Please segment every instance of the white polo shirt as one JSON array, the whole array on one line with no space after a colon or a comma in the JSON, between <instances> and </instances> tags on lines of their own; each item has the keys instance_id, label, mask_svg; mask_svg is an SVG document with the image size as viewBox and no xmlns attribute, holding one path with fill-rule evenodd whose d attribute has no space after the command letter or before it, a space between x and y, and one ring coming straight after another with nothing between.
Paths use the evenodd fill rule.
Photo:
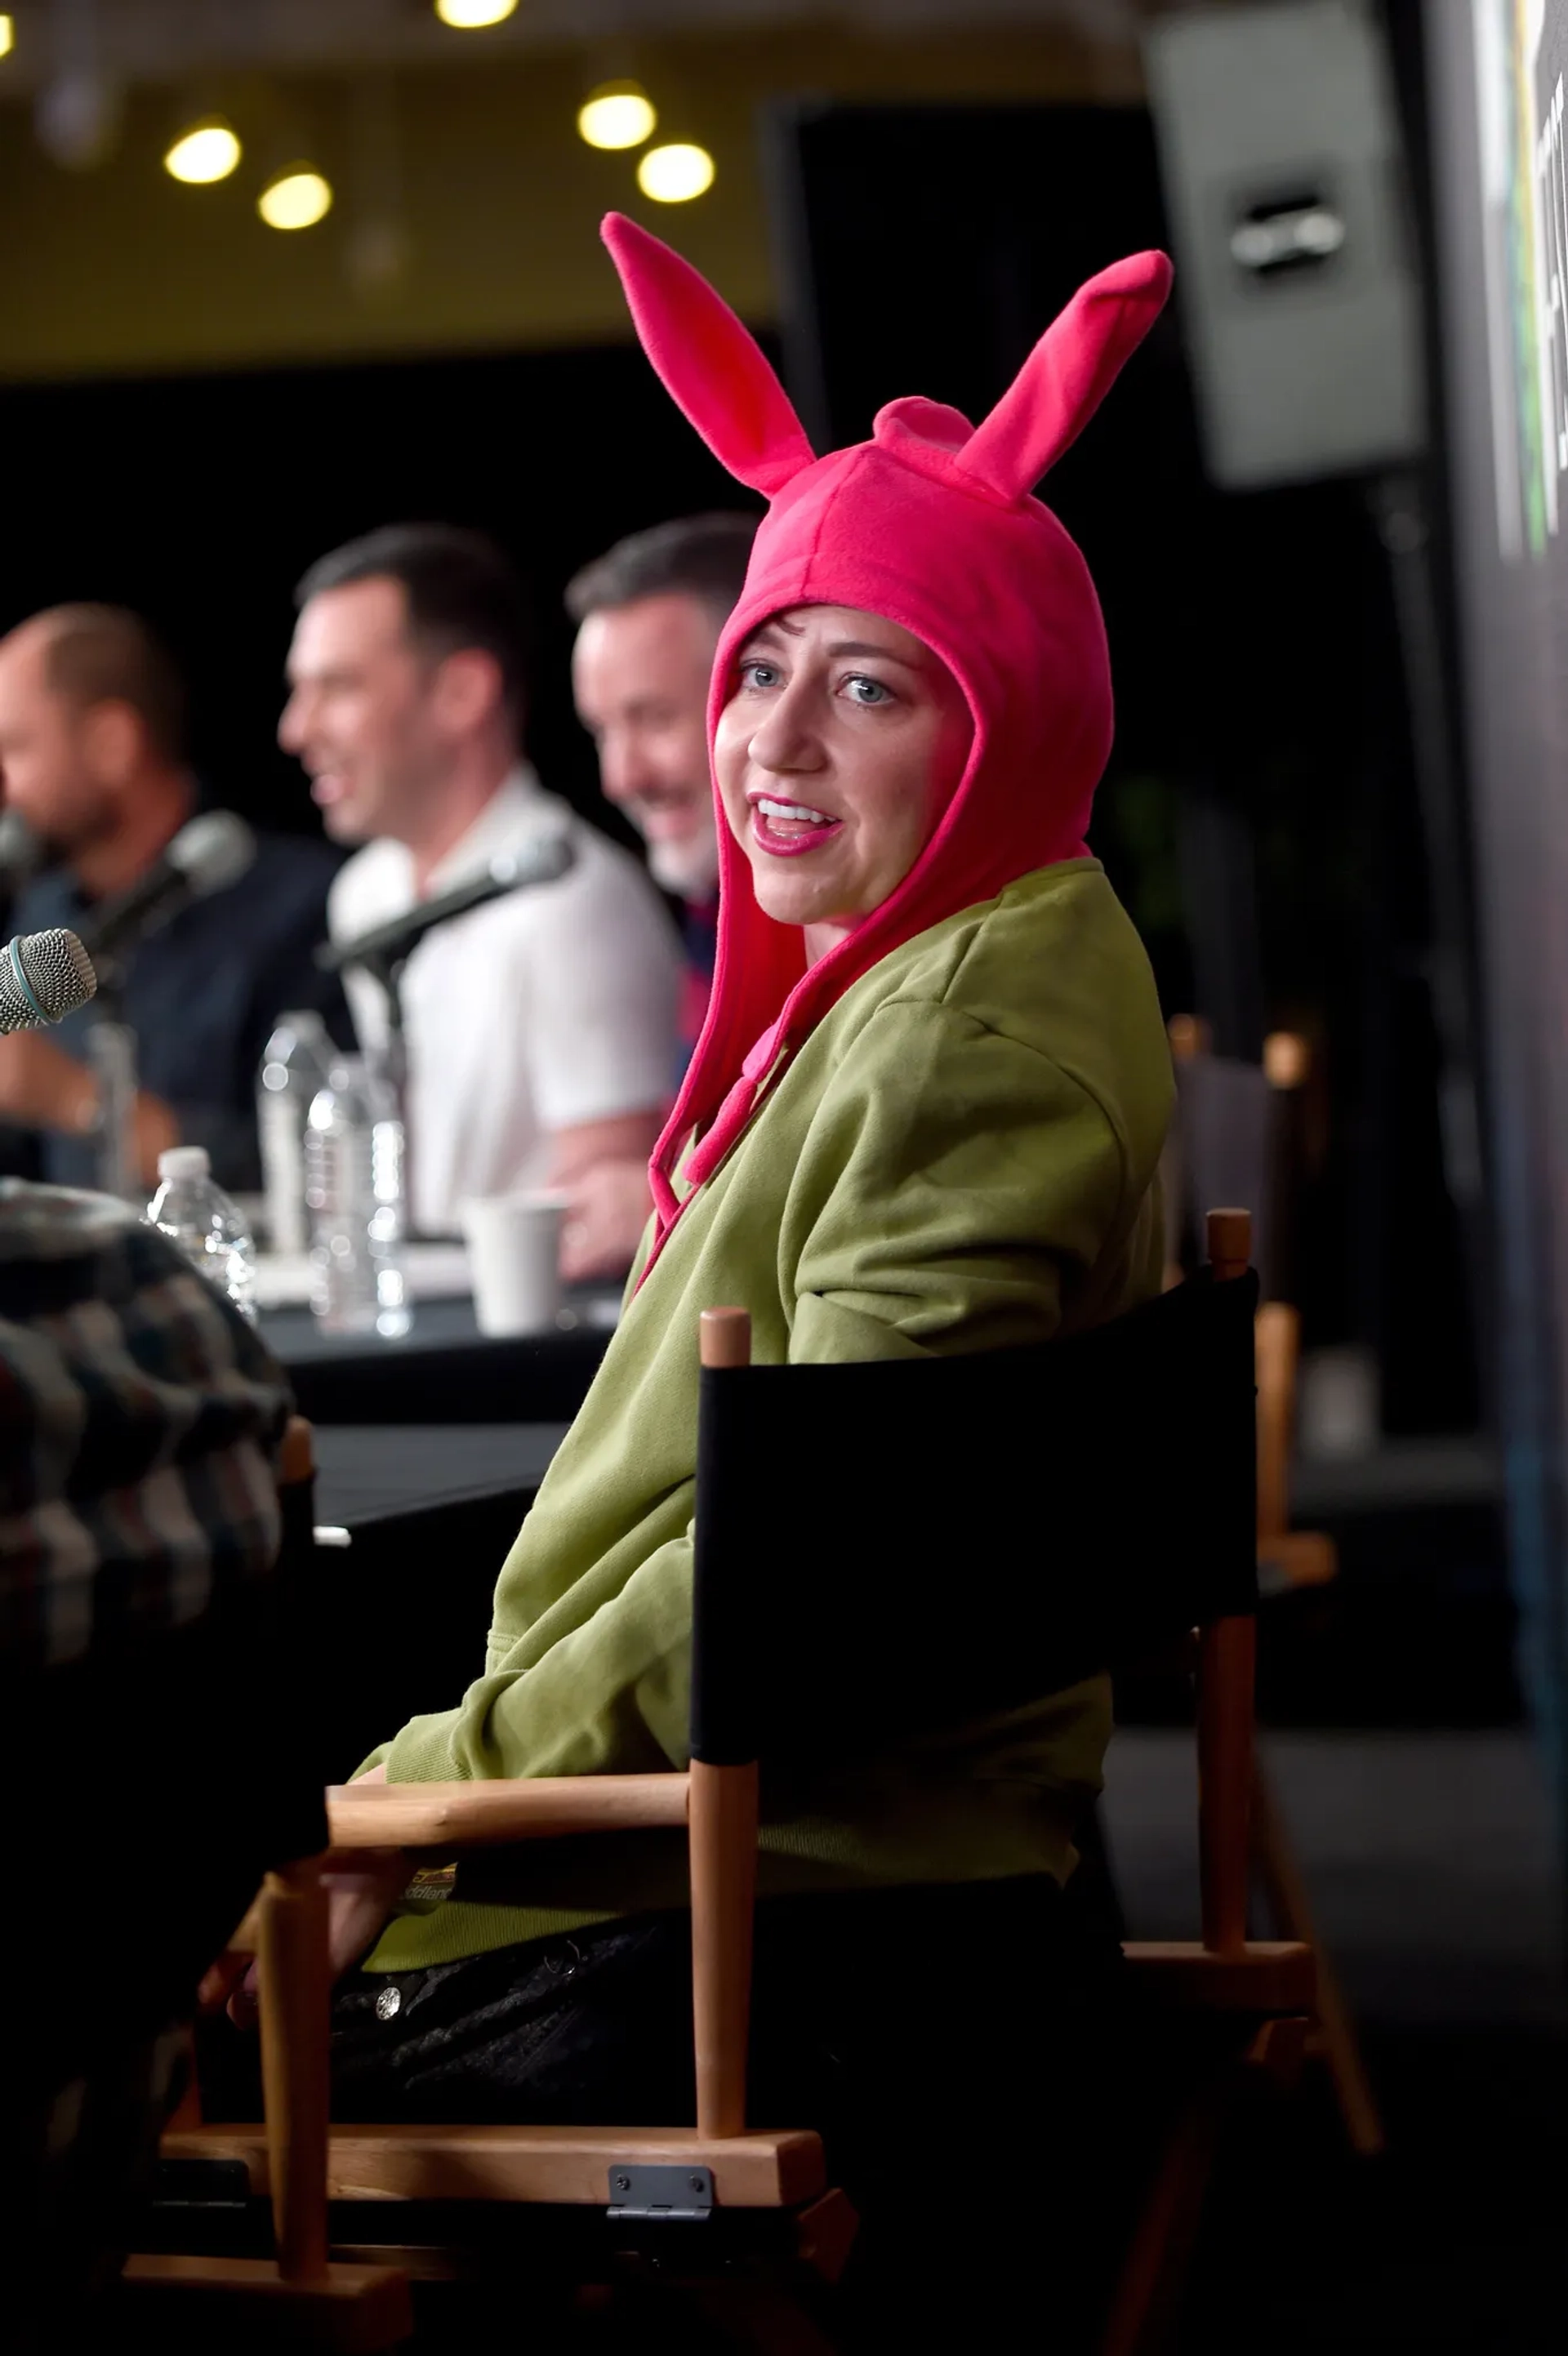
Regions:
<instances>
[{"instance_id":1,"label":"white polo shirt","mask_svg":"<svg viewBox=\"0 0 1568 2356\"><path fill-rule=\"evenodd\" d=\"M402 977L409 1064L408 1119L413 1211L424 1232L454 1232L463 1199L542 1183L550 1172L552 1131L668 1104L674 1065L680 953L673 927L639 861L586 824L521 765L503 782L470 829L431 874L426 898L456 886L542 833L567 833L576 862L557 882L520 889L435 928L412 953ZM415 905L413 855L403 843L381 838L364 846L340 869L328 894L328 928L334 941L349 939ZM373 1054L386 1040L386 1000L374 980L352 970L344 977L360 1042Z\"/></svg>"}]
</instances>

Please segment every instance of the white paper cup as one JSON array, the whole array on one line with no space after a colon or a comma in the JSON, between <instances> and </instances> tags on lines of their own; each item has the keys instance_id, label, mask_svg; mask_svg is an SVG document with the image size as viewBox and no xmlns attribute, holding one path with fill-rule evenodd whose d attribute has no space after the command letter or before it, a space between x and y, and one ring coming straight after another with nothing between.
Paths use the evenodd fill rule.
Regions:
<instances>
[{"instance_id":1,"label":"white paper cup","mask_svg":"<svg viewBox=\"0 0 1568 2356\"><path fill-rule=\"evenodd\" d=\"M467 1247L477 1322L481 1333L489 1336L530 1334L553 1329L561 1303L560 1237L566 1199L562 1194L533 1191L470 1200L462 1205L461 1221Z\"/></svg>"}]
</instances>

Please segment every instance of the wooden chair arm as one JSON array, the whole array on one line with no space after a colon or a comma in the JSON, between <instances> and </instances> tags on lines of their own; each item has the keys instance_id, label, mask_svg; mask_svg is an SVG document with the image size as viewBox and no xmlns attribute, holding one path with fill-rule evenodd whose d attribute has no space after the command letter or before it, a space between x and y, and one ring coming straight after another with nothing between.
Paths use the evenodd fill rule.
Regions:
<instances>
[{"instance_id":1,"label":"wooden chair arm","mask_svg":"<svg viewBox=\"0 0 1568 2356\"><path fill-rule=\"evenodd\" d=\"M1221 1954L1190 1942L1124 1942L1123 1963L1133 1986L1143 2000L1166 2002L1182 2009L1258 2015L1312 2016L1316 1997L1316 1965L1313 1949L1302 1942L1249 1942L1230 1954Z\"/></svg>"},{"instance_id":2,"label":"wooden chair arm","mask_svg":"<svg viewBox=\"0 0 1568 2356\"><path fill-rule=\"evenodd\" d=\"M684 1828L688 1816L689 1778L682 1772L503 1781L414 1783L360 1783L328 1789L326 1797L332 1849L398 1848L443 1849L602 1831L669 1826Z\"/></svg>"},{"instance_id":3,"label":"wooden chair arm","mask_svg":"<svg viewBox=\"0 0 1568 2356\"><path fill-rule=\"evenodd\" d=\"M1289 1529L1259 1539L1258 1568L1260 1595L1269 1597L1293 1590L1332 1583L1337 1576L1337 1550L1334 1539L1326 1533Z\"/></svg>"}]
</instances>

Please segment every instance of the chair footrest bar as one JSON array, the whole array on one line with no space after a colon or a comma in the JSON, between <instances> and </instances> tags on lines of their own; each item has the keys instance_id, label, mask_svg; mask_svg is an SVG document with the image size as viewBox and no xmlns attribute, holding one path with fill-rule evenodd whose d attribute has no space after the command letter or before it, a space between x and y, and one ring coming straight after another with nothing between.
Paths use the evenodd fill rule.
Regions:
<instances>
[{"instance_id":1,"label":"chair footrest bar","mask_svg":"<svg viewBox=\"0 0 1568 2356\"><path fill-rule=\"evenodd\" d=\"M1251 1942L1235 1953L1212 1952L1195 1942L1127 1942L1122 1952L1139 1993L1179 2008L1263 2016L1313 2014L1316 2001L1316 1965L1312 1948L1297 1942Z\"/></svg>"},{"instance_id":2,"label":"chair footrest bar","mask_svg":"<svg viewBox=\"0 0 1568 2356\"><path fill-rule=\"evenodd\" d=\"M333 2263L319 2276L306 2281L285 2279L274 2259L147 2254L129 2257L121 2281L137 2323L151 2328L154 2319L209 2316L215 2335L233 2328L238 2319L233 2310L244 2301L249 2321L259 2300L269 2323L294 2343L344 2351L344 2356L371 2356L413 2337L413 2319L408 2277L401 2268L388 2265Z\"/></svg>"},{"instance_id":3,"label":"chair footrest bar","mask_svg":"<svg viewBox=\"0 0 1568 2356\"><path fill-rule=\"evenodd\" d=\"M611 2169L664 2166L708 2173L715 2204L734 2208L785 2208L812 2201L827 2182L821 2137L806 2131L757 2131L729 2138L702 2137L693 2129L401 2126L335 2126L328 2140L328 2198L335 2201L499 2201L607 2207ZM270 2179L264 2127L249 2124L170 2130L162 2140L164 2159L239 2160L245 2165L252 2197L268 2195Z\"/></svg>"}]
</instances>

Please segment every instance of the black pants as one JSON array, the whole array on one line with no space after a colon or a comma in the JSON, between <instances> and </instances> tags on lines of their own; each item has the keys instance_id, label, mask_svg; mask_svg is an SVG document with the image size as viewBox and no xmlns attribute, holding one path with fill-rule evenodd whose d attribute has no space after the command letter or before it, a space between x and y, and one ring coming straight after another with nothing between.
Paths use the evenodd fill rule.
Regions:
<instances>
[{"instance_id":1,"label":"black pants","mask_svg":"<svg viewBox=\"0 0 1568 2356\"><path fill-rule=\"evenodd\" d=\"M827 2142L831 2179L847 2189L864 2221L855 2265L868 2344L1003 2346L1039 2345L1046 2298L1054 2350L1072 2349L1102 2287L1118 2104L1113 2093L1120 1957L1102 1885L1086 1872L1064 1894L1048 1879L765 1901L758 1905L748 2113L758 2123L818 2127ZM693 2118L689 1917L654 1915L405 1975L356 1974L335 1999L332 2039L335 2115L342 2118L666 2125Z\"/></svg>"}]
</instances>

